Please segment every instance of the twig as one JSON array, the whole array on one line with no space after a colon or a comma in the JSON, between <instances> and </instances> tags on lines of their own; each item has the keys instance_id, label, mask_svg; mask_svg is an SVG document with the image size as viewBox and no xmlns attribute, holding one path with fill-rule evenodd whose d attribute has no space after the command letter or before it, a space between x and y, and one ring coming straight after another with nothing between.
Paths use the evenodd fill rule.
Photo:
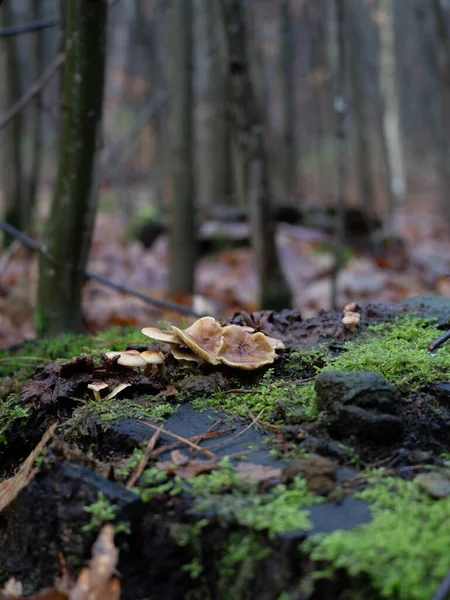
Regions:
<instances>
[{"instance_id":1,"label":"twig","mask_svg":"<svg viewBox=\"0 0 450 600\"><path fill-rule=\"evenodd\" d=\"M279 427L275 425L262 421L252 413L248 406L244 401L243 404L247 411L251 419L256 419L256 423L262 427L266 427L274 430L279 431Z\"/></svg>"},{"instance_id":2,"label":"twig","mask_svg":"<svg viewBox=\"0 0 450 600\"><path fill-rule=\"evenodd\" d=\"M146 303L158 307L156 308L171 310L178 313L199 318L203 316L190 308L186 307L167 301L150 297L121 284L111 281L105 277L86 270L85 276L115 290L138 298ZM25 234L4 221L0 221L0 229L21 242L24 246L32 250L37 251L42 253L42 248L40 244Z\"/></svg>"},{"instance_id":3,"label":"twig","mask_svg":"<svg viewBox=\"0 0 450 600\"><path fill-rule=\"evenodd\" d=\"M198 451L203 453L210 458L216 458L215 454L207 450L196 444L188 439L184 438L183 437L168 431L164 431L165 434L193 448ZM155 430L158 430L158 427L146 421L138 420L139 423L144 425Z\"/></svg>"},{"instance_id":4,"label":"twig","mask_svg":"<svg viewBox=\"0 0 450 600\"><path fill-rule=\"evenodd\" d=\"M0 29L0 37L9 37L21 34L26 33L43 30L54 26L59 24L59 19L55 17L51 17L53 18L48 18L37 21L34 21L23 25L13 26L7 27Z\"/></svg>"},{"instance_id":5,"label":"twig","mask_svg":"<svg viewBox=\"0 0 450 600\"><path fill-rule=\"evenodd\" d=\"M450 329L447 331L441 336L429 344L427 348L429 352L433 352L436 350L447 341L450 339Z\"/></svg>"},{"instance_id":6,"label":"twig","mask_svg":"<svg viewBox=\"0 0 450 600\"><path fill-rule=\"evenodd\" d=\"M450 597L450 571L449 571L443 581L439 588L433 597L432 600L448 600Z\"/></svg>"},{"instance_id":7,"label":"twig","mask_svg":"<svg viewBox=\"0 0 450 600\"><path fill-rule=\"evenodd\" d=\"M242 430L233 436L222 442L208 446L206 447L209 449L213 448L216 449L225 446L234 441L246 433L252 426L256 424L259 418L263 413L265 409L262 409L257 416L252 419L251 423Z\"/></svg>"},{"instance_id":8,"label":"twig","mask_svg":"<svg viewBox=\"0 0 450 600\"><path fill-rule=\"evenodd\" d=\"M160 434L164 427L163 423L155 432L148 442L145 452L138 465L133 475L129 479L126 485L126 489L131 489L139 479L143 472L154 449Z\"/></svg>"},{"instance_id":9,"label":"twig","mask_svg":"<svg viewBox=\"0 0 450 600\"><path fill-rule=\"evenodd\" d=\"M0 122L0 131L38 94L44 86L52 77L63 63L65 59L65 53L59 53L53 61L42 74L29 88L13 105L6 113L6 114Z\"/></svg>"},{"instance_id":10,"label":"twig","mask_svg":"<svg viewBox=\"0 0 450 600\"><path fill-rule=\"evenodd\" d=\"M235 431L235 428L229 428L229 429L212 432L209 431L203 434L189 438L189 440L197 444L204 441L225 435L231 432ZM183 442L173 442L175 443L165 445L158 449L153 452L152 458L156 458L165 453L171 450L178 448Z\"/></svg>"}]
</instances>

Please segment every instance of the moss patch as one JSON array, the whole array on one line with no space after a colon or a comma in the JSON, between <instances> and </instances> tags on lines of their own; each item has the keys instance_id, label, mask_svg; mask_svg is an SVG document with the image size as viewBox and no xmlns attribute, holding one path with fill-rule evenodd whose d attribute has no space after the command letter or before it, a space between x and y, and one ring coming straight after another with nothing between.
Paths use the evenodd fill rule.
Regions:
<instances>
[{"instance_id":1,"label":"moss patch","mask_svg":"<svg viewBox=\"0 0 450 600\"><path fill-rule=\"evenodd\" d=\"M25 419L29 416L30 412L28 408L22 406L19 395L10 395L7 400L0 403L0 444L2 445L7 444L8 437L8 433L14 429L16 429L18 421Z\"/></svg>"},{"instance_id":2,"label":"moss patch","mask_svg":"<svg viewBox=\"0 0 450 600\"><path fill-rule=\"evenodd\" d=\"M394 598L398 600L429 600L449 570L450 526L450 497L437 501L432 499L414 482L407 482L389 477L379 481L375 486L359 494L360 498L370 502L374 518L370 524L360 526L349 532L337 531L329 535L315 536L303 544L303 548L309 552L314 560L326 560L336 568L345 568L352 577L369 576L372 588L378 591L383 598ZM361 583L357 589L362 592ZM366 597L371 597L368 589Z\"/></svg>"}]
</instances>

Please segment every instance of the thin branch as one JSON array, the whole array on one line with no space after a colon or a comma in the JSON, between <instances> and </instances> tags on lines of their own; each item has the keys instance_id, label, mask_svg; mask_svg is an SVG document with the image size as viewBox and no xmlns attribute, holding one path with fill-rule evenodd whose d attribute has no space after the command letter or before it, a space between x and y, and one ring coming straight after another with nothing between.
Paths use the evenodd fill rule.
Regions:
<instances>
[{"instance_id":1,"label":"thin branch","mask_svg":"<svg viewBox=\"0 0 450 600\"><path fill-rule=\"evenodd\" d=\"M129 489L133 488L136 482L138 481L147 465L147 464L154 449L157 441L164 427L164 422L155 432L148 442L145 452L136 469L132 476L129 479L126 485L126 488Z\"/></svg>"},{"instance_id":2,"label":"thin branch","mask_svg":"<svg viewBox=\"0 0 450 600\"><path fill-rule=\"evenodd\" d=\"M191 447L199 452L203 453L210 458L216 458L215 454L198 445L194 443L188 439L171 432L164 430L163 433ZM155 430L159 429L158 427L146 421L138 420L139 423Z\"/></svg>"},{"instance_id":3,"label":"thin branch","mask_svg":"<svg viewBox=\"0 0 450 600\"><path fill-rule=\"evenodd\" d=\"M192 309L168 301L152 298L116 282L111 281L105 277L86 270L85 273L86 278L97 281L105 286L125 294L138 298L146 303L158 307L156 308L171 310L180 314L199 318L201 315ZM0 221L0 230L4 231L14 238L20 241L23 245L31 250L43 253L43 250L40 244L24 233L18 230L4 221Z\"/></svg>"},{"instance_id":4,"label":"thin branch","mask_svg":"<svg viewBox=\"0 0 450 600\"><path fill-rule=\"evenodd\" d=\"M6 114L0 122L0 131L35 97L52 77L63 63L65 59L65 53L59 53L53 61L42 74L29 88L22 96L6 113Z\"/></svg>"},{"instance_id":5,"label":"thin branch","mask_svg":"<svg viewBox=\"0 0 450 600\"><path fill-rule=\"evenodd\" d=\"M45 19L36 21L21 25L7 27L0 29L0 37L10 37L25 33L33 32L38 31L52 27L59 24L59 19L55 17Z\"/></svg>"}]
</instances>

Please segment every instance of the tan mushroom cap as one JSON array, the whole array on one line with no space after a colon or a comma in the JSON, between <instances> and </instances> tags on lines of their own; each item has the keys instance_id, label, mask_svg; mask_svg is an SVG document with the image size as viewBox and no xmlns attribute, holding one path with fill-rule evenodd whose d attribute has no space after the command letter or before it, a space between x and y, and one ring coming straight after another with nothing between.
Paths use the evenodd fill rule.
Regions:
<instances>
[{"instance_id":1,"label":"tan mushroom cap","mask_svg":"<svg viewBox=\"0 0 450 600\"><path fill-rule=\"evenodd\" d=\"M146 336L155 340L168 343L175 344L181 344L182 342L178 336L172 332L166 331L161 330L155 327L146 327L141 330L141 333Z\"/></svg>"},{"instance_id":2,"label":"tan mushroom cap","mask_svg":"<svg viewBox=\"0 0 450 600\"><path fill-rule=\"evenodd\" d=\"M359 324L360 320L360 314L355 312L349 311L348 312L347 311L342 319L342 323L344 327L349 329L353 332Z\"/></svg>"},{"instance_id":3,"label":"tan mushroom cap","mask_svg":"<svg viewBox=\"0 0 450 600\"><path fill-rule=\"evenodd\" d=\"M222 339L218 354L218 361L229 366L246 370L252 370L274 362L275 355L275 350L267 337L261 332L250 334L240 327L235 325L229 325L223 329Z\"/></svg>"},{"instance_id":4,"label":"tan mushroom cap","mask_svg":"<svg viewBox=\"0 0 450 600\"><path fill-rule=\"evenodd\" d=\"M184 360L199 363L204 363L203 359L196 355L190 350L186 349L183 349L178 346L173 345L171 349L172 354L176 360Z\"/></svg>"},{"instance_id":5,"label":"tan mushroom cap","mask_svg":"<svg viewBox=\"0 0 450 600\"><path fill-rule=\"evenodd\" d=\"M133 350L128 350L126 351L112 351L105 353L108 358L112 359L117 356L119 357L116 363L123 366L134 367L144 367L148 363L140 355L139 351Z\"/></svg>"},{"instance_id":6,"label":"tan mushroom cap","mask_svg":"<svg viewBox=\"0 0 450 600\"><path fill-rule=\"evenodd\" d=\"M93 382L87 386L88 388L89 389L95 391L100 391L109 387L108 384L107 384L103 382Z\"/></svg>"},{"instance_id":7,"label":"tan mushroom cap","mask_svg":"<svg viewBox=\"0 0 450 600\"><path fill-rule=\"evenodd\" d=\"M217 355L221 342L222 332L223 330L220 324L212 317L207 316L199 319L184 331L172 325L172 329L178 336L194 353L198 355L207 362L214 365L218 365Z\"/></svg>"},{"instance_id":8,"label":"tan mushroom cap","mask_svg":"<svg viewBox=\"0 0 450 600\"><path fill-rule=\"evenodd\" d=\"M277 350L284 350L285 348L285 344L280 340L276 338L274 338L270 336L266 336L269 341L274 349Z\"/></svg>"},{"instance_id":9,"label":"tan mushroom cap","mask_svg":"<svg viewBox=\"0 0 450 600\"><path fill-rule=\"evenodd\" d=\"M161 352L151 351L145 351L140 353L140 357L144 359L144 361L148 364L152 364L156 365L165 363L164 362L164 356Z\"/></svg>"}]
</instances>

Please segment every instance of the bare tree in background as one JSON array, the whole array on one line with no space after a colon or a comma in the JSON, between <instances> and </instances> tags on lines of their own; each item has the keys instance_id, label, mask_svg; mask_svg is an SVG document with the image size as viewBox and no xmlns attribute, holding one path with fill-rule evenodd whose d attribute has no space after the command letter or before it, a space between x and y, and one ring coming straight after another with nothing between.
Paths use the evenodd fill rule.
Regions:
<instances>
[{"instance_id":1,"label":"bare tree in background","mask_svg":"<svg viewBox=\"0 0 450 600\"><path fill-rule=\"evenodd\" d=\"M199 205L203 207L214 204L225 204L229 191L230 170L226 113L227 98L226 93L227 87L222 37L218 15L218 5L216 0L196 0L195 6L198 23L200 45L199 60L200 82L199 105L198 163L197 194Z\"/></svg>"},{"instance_id":2,"label":"bare tree in background","mask_svg":"<svg viewBox=\"0 0 450 600\"><path fill-rule=\"evenodd\" d=\"M395 43L395 29L392 0L380 0L379 5L380 9L378 22L380 45L380 85L382 98L383 126L389 174L390 195L394 205L406 194L406 183L401 129L400 110L397 86L397 73ZM394 207L392 204L389 208L389 222L392 223Z\"/></svg>"},{"instance_id":3,"label":"bare tree in background","mask_svg":"<svg viewBox=\"0 0 450 600\"><path fill-rule=\"evenodd\" d=\"M2 148L0 178L2 189L4 212L4 221L24 231L27 227L28 221L26 208L23 181L24 167L22 157L21 145L23 138L23 114L19 113L8 123L0 135ZM21 94L20 66L17 42L16 36L0 40L0 71L3 77L3 82L7 82L0 90L0 100L5 110L11 107L19 98ZM14 25L14 14L12 2L5 2L0 13L0 26L7 26ZM5 244L9 243L9 237L5 235Z\"/></svg>"},{"instance_id":4,"label":"bare tree in background","mask_svg":"<svg viewBox=\"0 0 450 600\"><path fill-rule=\"evenodd\" d=\"M439 133L438 164L438 169L440 180L440 187L441 209L443 214L448 222L450 222L450 199L449 195L450 187L450 38L447 29L446 17L442 6L440 0L431 0L431 4L433 11L438 37L438 61L440 84L441 127Z\"/></svg>"},{"instance_id":5,"label":"bare tree in background","mask_svg":"<svg viewBox=\"0 0 450 600\"><path fill-rule=\"evenodd\" d=\"M371 211L374 207L374 188L372 172L372 154L370 134L370 97L367 89L366 66L363 62L364 53L363 52L364 36L356 3L361 0L353 0L348 3L346 17L348 48L348 57L354 120L356 139L356 172L359 190L360 206Z\"/></svg>"},{"instance_id":6,"label":"bare tree in background","mask_svg":"<svg viewBox=\"0 0 450 600\"><path fill-rule=\"evenodd\" d=\"M336 201L337 215L337 221L334 250L335 254L335 262L332 276L331 295L331 304L333 309L338 310L338 277L343 265L344 233L344 216L346 205L346 191L347 171L346 167L347 157L346 122L346 103L345 99L346 81L346 62L345 41L346 19L346 0L335 0L335 28L336 40L335 89L334 105L336 122L337 176L337 197Z\"/></svg>"},{"instance_id":7,"label":"bare tree in background","mask_svg":"<svg viewBox=\"0 0 450 600\"><path fill-rule=\"evenodd\" d=\"M244 158L248 174L248 202L254 258L259 280L260 308L279 310L291 306L291 293L279 261L275 238L276 226L271 214L269 179L267 157L264 139L264 129L262 116L250 78L247 51L246 29L244 7L242 0L220 0L228 52L230 87L230 111L233 130L236 137L236 142Z\"/></svg>"},{"instance_id":8,"label":"bare tree in background","mask_svg":"<svg viewBox=\"0 0 450 600\"><path fill-rule=\"evenodd\" d=\"M282 40L282 79L283 101L284 154L283 199L284 203L291 203L295 185L296 177L296 157L295 130L295 109L294 86L294 49L295 41L293 27L293 20L290 7L290 0L282 0L280 20Z\"/></svg>"},{"instance_id":9,"label":"bare tree in background","mask_svg":"<svg viewBox=\"0 0 450 600\"><path fill-rule=\"evenodd\" d=\"M170 165L172 188L171 242L169 276L169 293L171 297L190 295L194 292L195 267L197 254L196 243L193 168L193 135L192 131L193 113L193 87L192 72L193 68L192 37L192 0L171 0L168 10L168 74L170 94L170 118L169 123Z\"/></svg>"},{"instance_id":10,"label":"bare tree in background","mask_svg":"<svg viewBox=\"0 0 450 600\"><path fill-rule=\"evenodd\" d=\"M96 169L96 157L100 140L104 79L107 0L98 0L94 2L80 2L76 0L68 0L66 5L65 42L66 55L64 73L58 173L53 201L40 261L38 300L36 323L38 334L43 335L55 334L64 331L79 331L83 329L82 303L82 290L85 277L84 273L88 257L97 202Z\"/></svg>"}]
</instances>

